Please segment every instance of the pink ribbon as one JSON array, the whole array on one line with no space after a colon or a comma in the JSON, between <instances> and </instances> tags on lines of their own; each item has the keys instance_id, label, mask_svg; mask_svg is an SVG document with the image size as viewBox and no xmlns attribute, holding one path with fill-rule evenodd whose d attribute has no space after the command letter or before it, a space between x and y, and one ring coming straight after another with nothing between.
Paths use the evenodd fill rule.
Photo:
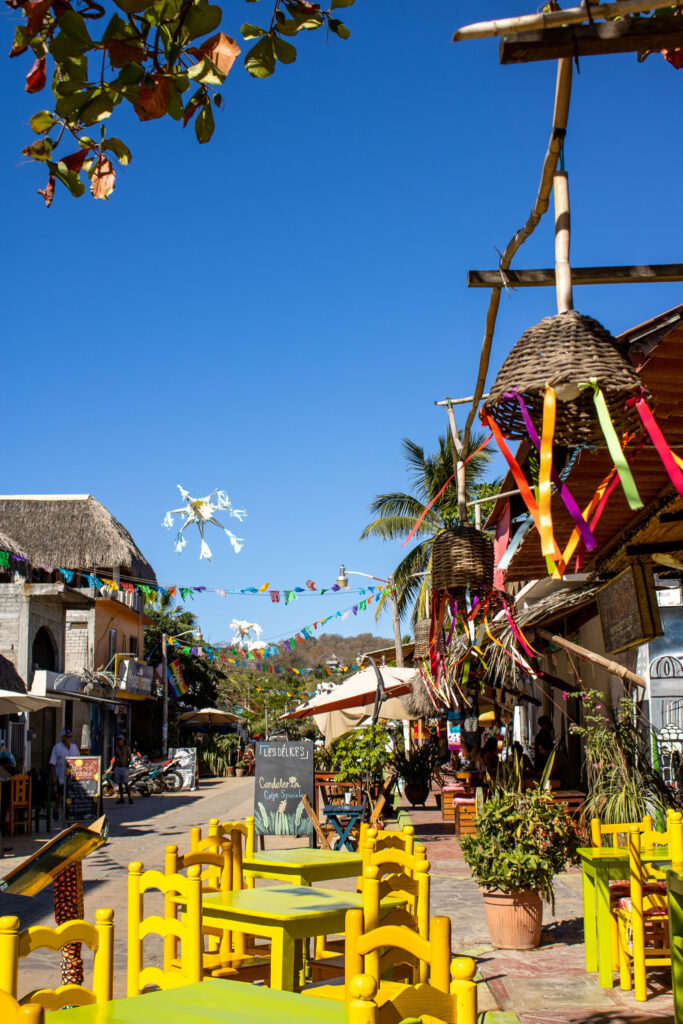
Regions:
<instances>
[{"instance_id":1,"label":"pink ribbon","mask_svg":"<svg viewBox=\"0 0 683 1024\"><path fill-rule=\"evenodd\" d=\"M660 457L670 479L679 494L683 499L683 473L675 461L669 447L644 398L639 397L635 404L645 428L652 442Z\"/></svg>"}]
</instances>

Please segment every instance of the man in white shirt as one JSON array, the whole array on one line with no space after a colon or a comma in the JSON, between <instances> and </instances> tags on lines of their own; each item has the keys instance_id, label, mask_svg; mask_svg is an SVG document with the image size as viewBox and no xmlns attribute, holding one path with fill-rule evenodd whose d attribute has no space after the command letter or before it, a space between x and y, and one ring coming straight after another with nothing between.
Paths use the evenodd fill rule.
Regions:
<instances>
[{"instance_id":1,"label":"man in white shirt","mask_svg":"<svg viewBox=\"0 0 683 1024\"><path fill-rule=\"evenodd\" d=\"M65 758L70 757L78 757L80 752L77 746L73 743L71 729L65 727L61 734L61 742L56 743L53 747L49 761L53 787L57 795L57 799L53 812L53 817L57 818L59 812L64 810L64 792L66 776L66 767Z\"/></svg>"}]
</instances>

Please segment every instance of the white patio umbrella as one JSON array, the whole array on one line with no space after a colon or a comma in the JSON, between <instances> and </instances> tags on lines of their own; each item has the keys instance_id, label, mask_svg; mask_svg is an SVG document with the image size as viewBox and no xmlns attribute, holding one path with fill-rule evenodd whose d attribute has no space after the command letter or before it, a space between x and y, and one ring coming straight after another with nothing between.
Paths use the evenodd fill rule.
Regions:
<instances>
[{"instance_id":1,"label":"white patio umbrella","mask_svg":"<svg viewBox=\"0 0 683 1024\"><path fill-rule=\"evenodd\" d=\"M316 696L282 717L295 718L314 716L316 724L328 743L359 725L367 718L372 718L378 683L375 667L370 667L355 674L336 686L328 693ZM384 720L411 720L414 716L407 712L400 697L410 692L412 683L417 673L412 669L381 666L378 670L381 672L386 698L380 705L378 718Z\"/></svg>"},{"instance_id":2,"label":"white patio umbrella","mask_svg":"<svg viewBox=\"0 0 683 1024\"><path fill-rule=\"evenodd\" d=\"M243 718L232 713L220 709L208 708L197 710L182 713L179 717L179 721L186 725L190 726L194 725L201 726L215 727L231 723L244 722Z\"/></svg>"},{"instance_id":3,"label":"white patio umbrella","mask_svg":"<svg viewBox=\"0 0 683 1024\"><path fill-rule=\"evenodd\" d=\"M59 706L62 702L56 699L8 690L0 689L0 715L14 714L24 712L37 711L44 708L54 706Z\"/></svg>"}]
</instances>

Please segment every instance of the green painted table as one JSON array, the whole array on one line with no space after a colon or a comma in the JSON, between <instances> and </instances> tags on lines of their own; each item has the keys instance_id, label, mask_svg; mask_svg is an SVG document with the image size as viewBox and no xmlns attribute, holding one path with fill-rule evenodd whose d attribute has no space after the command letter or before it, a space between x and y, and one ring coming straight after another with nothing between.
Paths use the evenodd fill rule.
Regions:
<instances>
[{"instance_id":1,"label":"green painted table","mask_svg":"<svg viewBox=\"0 0 683 1024\"><path fill-rule=\"evenodd\" d=\"M202 917L204 925L220 928L247 935L266 937L271 940L271 988L294 992L297 975L303 962L303 941L317 936L345 932L345 913L351 909L362 909L362 894L298 886L287 885L255 888L227 893L205 893L202 902ZM399 898L388 897L381 902L385 913L403 905L405 901ZM184 901L177 896L173 900L182 907Z\"/></svg>"},{"instance_id":2,"label":"green painted table","mask_svg":"<svg viewBox=\"0 0 683 1024\"><path fill-rule=\"evenodd\" d=\"M244 874L248 877L275 880L291 883L296 886L311 886L318 882L335 879L359 877L362 869L362 858L360 854L354 853L301 847L282 850L263 851L243 861Z\"/></svg>"},{"instance_id":3,"label":"green painted table","mask_svg":"<svg viewBox=\"0 0 683 1024\"><path fill-rule=\"evenodd\" d=\"M200 983L113 1001L59 1011L59 1024L147 1024L154 1020L169 1024L252 1024L276 1020L280 1024L346 1024L346 1009L344 1004L331 1000L304 996L240 982L212 979Z\"/></svg>"},{"instance_id":4,"label":"green painted table","mask_svg":"<svg viewBox=\"0 0 683 1024\"><path fill-rule=\"evenodd\" d=\"M611 947L611 924L609 882L615 880L629 880L629 857L627 848L602 847L598 848L579 848L577 852L581 860L585 943L586 972L598 972L600 987L609 988L613 986ZM666 846L658 846L641 853L642 862L650 864L663 861L669 854Z\"/></svg>"}]
</instances>

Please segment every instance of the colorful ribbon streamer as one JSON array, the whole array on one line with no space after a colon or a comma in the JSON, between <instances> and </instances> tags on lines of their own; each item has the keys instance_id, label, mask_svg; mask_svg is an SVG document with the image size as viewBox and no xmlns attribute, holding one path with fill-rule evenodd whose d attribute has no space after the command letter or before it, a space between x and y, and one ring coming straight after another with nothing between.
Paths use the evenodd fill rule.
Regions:
<instances>
[{"instance_id":1,"label":"colorful ribbon streamer","mask_svg":"<svg viewBox=\"0 0 683 1024\"><path fill-rule=\"evenodd\" d=\"M683 499L683 474L653 415L642 396L636 400L635 405L645 428L654 446L657 451L671 481L679 495Z\"/></svg>"},{"instance_id":2,"label":"colorful ribbon streamer","mask_svg":"<svg viewBox=\"0 0 683 1024\"><path fill-rule=\"evenodd\" d=\"M593 387L593 397L599 424L606 442L610 456L616 467L624 492L627 501L631 510L638 510L644 506L640 496L612 422L603 393L598 384L596 378L591 378L589 384L579 384L580 388Z\"/></svg>"}]
</instances>

